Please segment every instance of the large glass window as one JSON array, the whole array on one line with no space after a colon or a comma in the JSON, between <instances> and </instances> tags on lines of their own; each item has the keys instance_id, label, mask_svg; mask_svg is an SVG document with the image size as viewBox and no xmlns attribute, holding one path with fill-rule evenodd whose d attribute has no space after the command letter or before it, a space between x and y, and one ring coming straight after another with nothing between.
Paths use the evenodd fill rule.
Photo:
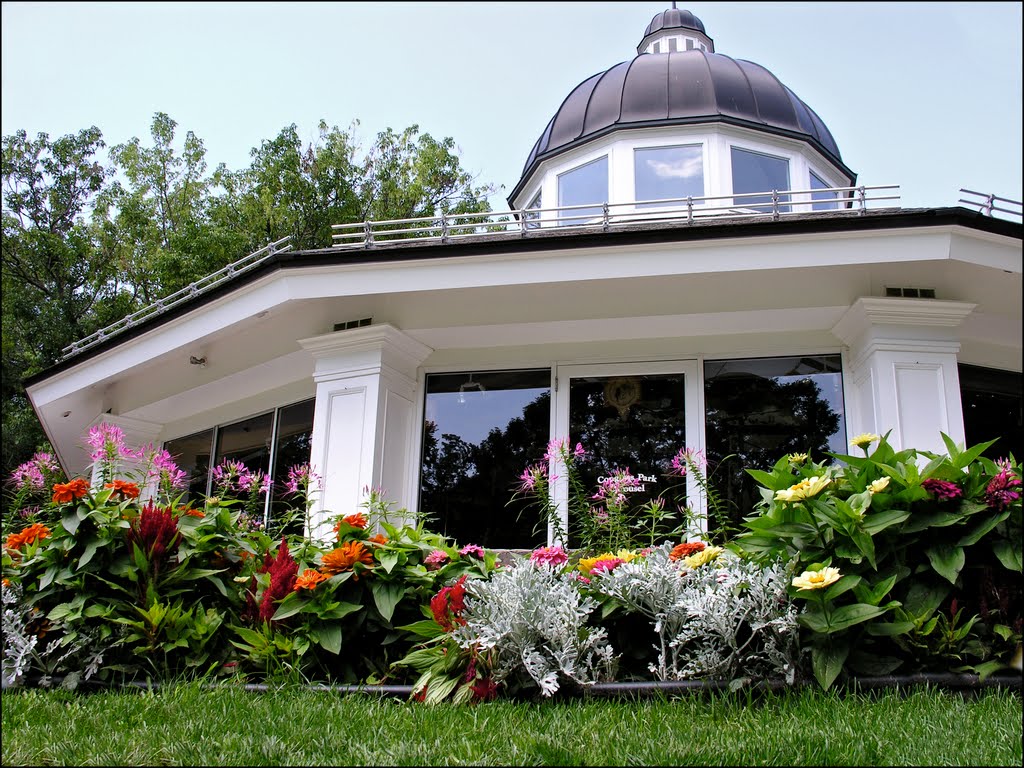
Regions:
<instances>
[{"instance_id":1,"label":"large glass window","mask_svg":"<svg viewBox=\"0 0 1024 768\"><path fill-rule=\"evenodd\" d=\"M550 369L431 374L426 377L425 407L419 509L427 516L431 527L463 545L472 543L491 548L528 549L546 542L546 528L537 527L536 513L520 501L509 501L525 467L539 460L546 450L550 428Z\"/></svg>"},{"instance_id":2,"label":"large glass window","mask_svg":"<svg viewBox=\"0 0 1024 768\"><path fill-rule=\"evenodd\" d=\"M634 157L635 198L638 202L677 198L704 196L703 154L701 145L635 149ZM659 203L644 203L638 207L654 206ZM661 205L679 205L679 203L660 203Z\"/></svg>"},{"instance_id":3,"label":"large glass window","mask_svg":"<svg viewBox=\"0 0 1024 768\"><path fill-rule=\"evenodd\" d=\"M210 461L213 449L214 429L210 429L166 442L164 447L171 455L179 468L188 474L188 487L182 501L197 501L207 494L211 466Z\"/></svg>"},{"instance_id":4,"label":"large glass window","mask_svg":"<svg viewBox=\"0 0 1024 768\"><path fill-rule=\"evenodd\" d=\"M541 227L539 222L541 215L538 209L542 209L542 193L538 192L537 194L527 206L527 212L524 213L524 217L527 221L526 228L531 229Z\"/></svg>"},{"instance_id":5,"label":"large glass window","mask_svg":"<svg viewBox=\"0 0 1024 768\"><path fill-rule=\"evenodd\" d=\"M838 193L833 191L827 192L812 191L811 197L814 202L812 205L812 210L835 210L837 207L836 203L818 202L816 201L835 200L838 198ZM831 186L813 172L810 172L810 186L811 190L822 190L827 189Z\"/></svg>"},{"instance_id":6,"label":"large glass window","mask_svg":"<svg viewBox=\"0 0 1024 768\"><path fill-rule=\"evenodd\" d=\"M789 178L789 164L787 159L776 157L738 148L734 146L731 150L733 194L779 191L787 191L791 189ZM744 208L751 207L755 204L772 202L772 196L767 194L754 197L746 197L733 200L736 206ZM771 205L754 208L761 212L771 212ZM787 204L790 200L790 195L781 195L780 201ZM779 204L780 211L789 211L791 206Z\"/></svg>"},{"instance_id":7,"label":"large glass window","mask_svg":"<svg viewBox=\"0 0 1024 768\"><path fill-rule=\"evenodd\" d=\"M790 453L807 453L816 461L827 460L826 452L847 453L840 355L705 361L705 406L706 450L710 483L722 499L722 510L709 509L709 530L726 529L738 533L743 518L752 514L755 504L761 500L755 481L745 472L745 468L769 470L777 460Z\"/></svg>"},{"instance_id":8,"label":"large glass window","mask_svg":"<svg viewBox=\"0 0 1024 768\"><path fill-rule=\"evenodd\" d=\"M982 454L993 460L1006 457L1011 453L1018 459L1024 455L1024 428L1022 424L1022 377L1020 373L962 364L958 368L962 402L966 444L971 446L997 438L996 442Z\"/></svg>"},{"instance_id":9,"label":"large glass window","mask_svg":"<svg viewBox=\"0 0 1024 768\"><path fill-rule=\"evenodd\" d=\"M263 508L250 510L254 517L263 522L277 521L290 526L289 530L301 531L304 521L297 518L289 523L281 517L285 511L301 505L301 501L288 497L286 486L290 467L310 461L314 398L237 422L166 442L164 447L175 459L179 467L190 475L186 499L198 500L206 494L218 492L212 483L212 469L228 460L241 461L250 472L260 471L273 478L271 497L263 500Z\"/></svg>"},{"instance_id":10,"label":"large glass window","mask_svg":"<svg viewBox=\"0 0 1024 768\"><path fill-rule=\"evenodd\" d=\"M559 213L560 225L567 225L583 223L588 219L601 216L603 212L602 204L608 201L608 156L602 157L562 174L558 178L558 207L581 205L598 204L594 207L583 208Z\"/></svg>"}]
</instances>

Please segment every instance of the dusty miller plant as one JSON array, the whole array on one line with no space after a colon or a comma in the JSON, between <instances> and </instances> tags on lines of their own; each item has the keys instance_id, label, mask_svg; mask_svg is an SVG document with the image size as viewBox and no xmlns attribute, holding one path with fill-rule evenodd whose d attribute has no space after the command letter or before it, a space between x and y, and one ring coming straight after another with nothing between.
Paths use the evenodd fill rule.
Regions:
<instances>
[{"instance_id":1,"label":"dusty miller plant","mask_svg":"<svg viewBox=\"0 0 1024 768\"><path fill-rule=\"evenodd\" d=\"M592 586L597 592L615 598L628 610L651 619L657 638L657 660L648 667L659 680L706 678L740 682L761 677L783 677L791 684L795 679L799 657L797 613L786 592L790 574L781 562L763 566L739 559L727 552L711 562L693 569L671 559L669 545L653 548L647 556L595 576Z\"/></svg>"},{"instance_id":2,"label":"dusty miller plant","mask_svg":"<svg viewBox=\"0 0 1024 768\"><path fill-rule=\"evenodd\" d=\"M486 580L468 582L463 618L466 623L453 630L453 636L463 649L493 650L493 679L497 682L521 681L538 685L544 696L550 696L558 690L563 679L582 686L612 678L617 661L604 628L588 625L590 615L597 606L596 601L581 594L576 579L552 566L523 560Z\"/></svg>"},{"instance_id":3,"label":"dusty miller plant","mask_svg":"<svg viewBox=\"0 0 1024 768\"><path fill-rule=\"evenodd\" d=\"M37 684L43 687L49 687L54 683L53 676L56 669L69 667L77 658L83 665L82 670L73 670L64 675L61 686L73 691L83 679L88 680L99 671L103 658L103 650L97 650L98 633L81 635L73 643L68 636L52 639L44 645L40 646L40 636L31 630L31 624L38 618L37 611L25 604L21 599L20 585L5 583L2 588L3 617L2 621L3 637L2 685L4 689L21 685L30 671L36 670L42 673Z\"/></svg>"}]
</instances>

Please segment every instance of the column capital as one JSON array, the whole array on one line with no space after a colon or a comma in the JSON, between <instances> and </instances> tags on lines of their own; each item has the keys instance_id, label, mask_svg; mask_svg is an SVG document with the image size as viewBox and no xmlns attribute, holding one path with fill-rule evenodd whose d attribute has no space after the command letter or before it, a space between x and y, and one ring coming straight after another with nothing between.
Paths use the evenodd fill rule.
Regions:
<instances>
[{"instance_id":1,"label":"column capital","mask_svg":"<svg viewBox=\"0 0 1024 768\"><path fill-rule=\"evenodd\" d=\"M854 302L832 329L832 334L849 346L855 345L865 337L930 341L955 339L955 331L977 305L972 303L927 299L914 299L890 297L861 297Z\"/></svg>"},{"instance_id":2,"label":"column capital","mask_svg":"<svg viewBox=\"0 0 1024 768\"><path fill-rule=\"evenodd\" d=\"M377 324L298 340L299 344L314 356L315 364L315 377L331 374L341 370L350 371L361 366L375 368L386 365L395 369L408 376L414 377L418 366L433 352L432 348L416 340L390 324Z\"/></svg>"}]
</instances>

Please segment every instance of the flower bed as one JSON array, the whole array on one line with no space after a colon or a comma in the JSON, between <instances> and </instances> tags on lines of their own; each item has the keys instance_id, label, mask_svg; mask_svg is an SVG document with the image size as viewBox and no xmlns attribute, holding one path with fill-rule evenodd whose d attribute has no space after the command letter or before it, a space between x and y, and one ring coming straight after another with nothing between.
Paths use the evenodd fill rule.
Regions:
<instances>
[{"instance_id":1,"label":"flower bed","mask_svg":"<svg viewBox=\"0 0 1024 768\"><path fill-rule=\"evenodd\" d=\"M631 481L627 470L615 472L592 494L571 481L584 448L555 440L543 462L525 470L518 491L538 501L540 523L551 525L555 543L501 563L497 553L443 538L369 488L359 513L336 517L329 539L312 538L309 517L319 480L308 466L293 467L288 486L295 507L268 530L255 513L270 487L266 478L233 461L215 469L216 494L198 504L181 503L182 475L166 452L128 448L115 428L101 426L89 435L98 482L75 478L63 483L50 456L39 455L14 472L12 514L4 522L4 685L132 684L195 677L260 687L286 681L404 693L425 701L479 701L502 695L615 695L645 691L834 684L946 674L981 685L1007 667L1018 666L1022 631L1020 465L981 457L986 444L966 450L947 440L947 454L894 450L877 434L854 439L863 455L834 455L821 464L804 455L785 456L770 471L748 470L761 483L763 500L737 536L712 540L682 511L656 502L632 511L621 488ZM546 468L553 464L569 476L575 508L569 531L562 530L563 514L549 500ZM679 477L695 472L710 506L717 503L699 454L683 450L667 470Z\"/></svg>"}]
</instances>

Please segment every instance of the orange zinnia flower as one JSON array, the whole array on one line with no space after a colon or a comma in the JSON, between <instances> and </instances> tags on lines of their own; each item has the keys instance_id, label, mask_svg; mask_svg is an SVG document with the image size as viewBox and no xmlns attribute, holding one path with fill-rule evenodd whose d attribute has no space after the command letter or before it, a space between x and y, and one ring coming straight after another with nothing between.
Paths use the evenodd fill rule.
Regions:
<instances>
[{"instance_id":1,"label":"orange zinnia flower","mask_svg":"<svg viewBox=\"0 0 1024 768\"><path fill-rule=\"evenodd\" d=\"M692 555L705 549L706 545L702 542L692 542L682 543L674 547L669 556L671 560L678 560Z\"/></svg>"},{"instance_id":2,"label":"orange zinnia flower","mask_svg":"<svg viewBox=\"0 0 1024 768\"><path fill-rule=\"evenodd\" d=\"M322 568L324 573L331 575L348 571L353 569L354 564L359 563L368 567L372 565L373 561L372 555L361 542L345 542L336 549L322 555Z\"/></svg>"},{"instance_id":3,"label":"orange zinnia flower","mask_svg":"<svg viewBox=\"0 0 1024 768\"><path fill-rule=\"evenodd\" d=\"M194 517L201 518L205 517L205 513L201 510L189 507L178 510L186 515Z\"/></svg>"},{"instance_id":4,"label":"orange zinnia flower","mask_svg":"<svg viewBox=\"0 0 1024 768\"><path fill-rule=\"evenodd\" d=\"M313 590L320 583L327 580L328 576L314 569L307 569L297 577L296 581L293 588L296 591L303 589Z\"/></svg>"},{"instance_id":5,"label":"orange zinnia flower","mask_svg":"<svg viewBox=\"0 0 1024 768\"><path fill-rule=\"evenodd\" d=\"M89 483L83 478L77 478L65 484L55 484L53 487L53 503L63 503L70 502L83 497L89 492Z\"/></svg>"},{"instance_id":6,"label":"orange zinnia flower","mask_svg":"<svg viewBox=\"0 0 1024 768\"><path fill-rule=\"evenodd\" d=\"M48 527L40 523L35 523L18 532L10 534L6 539L5 546L8 550L16 551L28 544L50 537L51 531Z\"/></svg>"},{"instance_id":7,"label":"orange zinnia flower","mask_svg":"<svg viewBox=\"0 0 1024 768\"><path fill-rule=\"evenodd\" d=\"M118 495L124 499L133 499L138 498L140 494L140 490L137 484L122 480L115 479L112 483L105 484L106 488L113 489L114 495Z\"/></svg>"},{"instance_id":8,"label":"orange zinnia flower","mask_svg":"<svg viewBox=\"0 0 1024 768\"><path fill-rule=\"evenodd\" d=\"M380 533L370 536L368 540L373 543L381 545L384 545L388 543L388 539L383 533Z\"/></svg>"}]
</instances>

